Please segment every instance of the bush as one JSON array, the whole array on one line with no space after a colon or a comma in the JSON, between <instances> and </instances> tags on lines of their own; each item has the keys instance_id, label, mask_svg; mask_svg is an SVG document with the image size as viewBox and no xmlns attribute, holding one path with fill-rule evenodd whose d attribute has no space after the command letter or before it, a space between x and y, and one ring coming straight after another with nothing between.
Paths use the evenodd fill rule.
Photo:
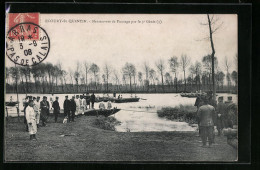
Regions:
<instances>
[{"instance_id":1,"label":"bush","mask_svg":"<svg viewBox=\"0 0 260 170\"><path fill-rule=\"evenodd\" d=\"M115 126L121 123L113 117L98 116L95 121L95 125L98 127L102 129L107 130L115 131Z\"/></svg>"},{"instance_id":2,"label":"bush","mask_svg":"<svg viewBox=\"0 0 260 170\"><path fill-rule=\"evenodd\" d=\"M170 120L172 120L182 122L186 122L190 124L198 123L197 122L197 108L195 106L189 105L179 105L179 106L172 108L174 107L165 107L160 110L157 111L158 116L160 117L164 117Z\"/></svg>"}]
</instances>

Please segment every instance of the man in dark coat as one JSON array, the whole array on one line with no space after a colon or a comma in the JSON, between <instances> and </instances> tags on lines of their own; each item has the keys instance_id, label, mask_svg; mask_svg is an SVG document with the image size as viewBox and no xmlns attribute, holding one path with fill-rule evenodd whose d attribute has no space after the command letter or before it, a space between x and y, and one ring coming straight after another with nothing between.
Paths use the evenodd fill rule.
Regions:
<instances>
[{"instance_id":1,"label":"man in dark coat","mask_svg":"<svg viewBox=\"0 0 260 170\"><path fill-rule=\"evenodd\" d=\"M58 100L59 98L60 97L56 97L56 99L53 103L52 106L54 109L54 113L53 111L55 118L55 123L57 123L58 114L60 114L60 108Z\"/></svg>"},{"instance_id":2,"label":"man in dark coat","mask_svg":"<svg viewBox=\"0 0 260 170\"><path fill-rule=\"evenodd\" d=\"M47 102L47 98L48 97L44 96L42 101L40 102L41 114L42 126L46 126L46 124L49 114L49 110L50 106L48 100Z\"/></svg>"},{"instance_id":3,"label":"man in dark coat","mask_svg":"<svg viewBox=\"0 0 260 170\"><path fill-rule=\"evenodd\" d=\"M197 115L198 113L199 122L201 123L199 123L201 134L200 134L202 141L203 145L201 146L204 147L206 146L207 138L209 142L209 146L211 146L213 142L214 125L213 118L215 114L215 108L212 106L208 104L208 102L207 98L204 97L202 100L202 105L199 109Z\"/></svg>"},{"instance_id":4,"label":"man in dark coat","mask_svg":"<svg viewBox=\"0 0 260 170\"><path fill-rule=\"evenodd\" d=\"M70 102L70 111L69 118L69 122L73 121L74 123L74 120L76 108L75 96L72 96L72 98Z\"/></svg>"},{"instance_id":5,"label":"man in dark coat","mask_svg":"<svg viewBox=\"0 0 260 170\"><path fill-rule=\"evenodd\" d=\"M70 100L68 100L68 96L65 96L65 99L63 105L64 110L64 114L65 118L67 115L69 119L70 113Z\"/></svg>"},{"instance_id":6,"label":"man in dark coat","mask_svg":"<svg viewBox=\"0 0 260 170\"><path fill-rule=\"evenodd\" d=\"M90 98L92 110L94 108L95 98L95 97L94 93L93 93Z\"/></svg>"},{"instance_id":7,"label":"man in dark coat","mask_svg":"<svg viewBox=\"0 0 260 170\"><path fill-rule=\"evenodd\" d=\"M223 102L223 96L220 96L218 99L218 104L216 108L216 111L215 122L218 132L218 136L220 136L222 132L223 126L224 128L223 116L225 109L225 104Z\"/></svg>"},{"instance_id":8,"label":"man in dark coat","mask_svg":"<svg viewBox=\"0 0 260 170\"><path fill-rule=\"evenodd\" d=\"M85 107L90 109L90 96L88 92L86 95L86 104L88 105Z\"/></svg>"}]
</instances>

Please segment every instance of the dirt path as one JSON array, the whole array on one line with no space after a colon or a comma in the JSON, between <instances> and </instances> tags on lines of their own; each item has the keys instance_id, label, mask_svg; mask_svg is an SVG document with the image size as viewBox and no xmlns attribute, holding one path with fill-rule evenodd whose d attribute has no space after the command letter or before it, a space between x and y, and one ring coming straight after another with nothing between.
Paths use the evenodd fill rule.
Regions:
<instances>
[{"instance_id":1,"label":"dirt path","mask_svg":"<svg viewBox=\"0 0 260 170\"><path fill-rule=\"evenodd\" d=\"M6 150L5 155L7 161L232 161L236 160L237 154L236 150L227 144L225 137L215 137L216 143L212 148L204 148L200 147L201 143L197 133L191 132L125 132L127 133L103 130L95 127L94 122L97 117L92 117L82 116L73 123L63 124L61 122L57 123L50 122L47 127L41 127L37 132L38 141L30 141L28 133L24 131L24 127L23 123L15 123L10 121L6 126L6 144L5 146ZM73 136L60 136L63 134L70 134Z\"/></svg>"}]
</instances>

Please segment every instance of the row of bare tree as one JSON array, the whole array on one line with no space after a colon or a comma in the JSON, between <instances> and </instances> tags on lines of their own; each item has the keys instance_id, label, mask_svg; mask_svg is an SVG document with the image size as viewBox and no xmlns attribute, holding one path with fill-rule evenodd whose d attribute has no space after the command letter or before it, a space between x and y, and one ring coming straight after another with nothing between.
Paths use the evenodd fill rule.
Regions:
<instances>
[{"instance_id":1,"label":"row of bare tree","mask_svg":"<svg viewBox=\"0 0 260 170\"><path fill-rule=\"evenodd\" d=\"M179 57L173 56L167 61L160 59L154 63L154 68L147 62L143 63L143 69L137 71L136 67L134 64L126 62L124 66L118 71L106 62L101 69L95 62L91 64L86 62L83 63L77 62L75 70L67 70L62 68L62 64L59 62L55 65L48 63L42 63L35 66L29 67L18 66L6 68L6 92L14 92L17 90L21 93L58 93L78 92L91 91L104 91L108 92L115 91L127 91L134 92L138 91L149 92L154 89L157 92L165 92L165 88L173 92L204 90L212 90L212 71L211 57L210 55L204 56L201 62L197 61L193 64L190 62L190 58L184 54ZM223 89L225 76L226 78L227 90L232 87L237 87L237 70L230 73L231 63L226 56L223 66L224 66L226 72L221 71L218 65L217 57L215 57L215 80L218 90ZM183 72L183 78L178 77L179 71ZM16 83L18 87L16 90Z\"/></svg>"}]
</instances>

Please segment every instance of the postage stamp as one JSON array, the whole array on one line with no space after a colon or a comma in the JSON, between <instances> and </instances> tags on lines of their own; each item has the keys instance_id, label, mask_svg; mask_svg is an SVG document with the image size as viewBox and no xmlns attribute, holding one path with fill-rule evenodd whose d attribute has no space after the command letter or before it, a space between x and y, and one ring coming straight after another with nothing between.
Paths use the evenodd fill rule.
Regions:
<instances>
[{"instance_id":1,"label":"postage stamp","mask_svg":"<svg viewBox=\"0 0 260 170\"><path fill-rule=\"evenodd\" d=\"M43 28L39 26L39 16L37 12L32 14L28 13L23 14L22 12L18 14L9 14L8 21L9 19L9 29L6 38L6 54L9 59L16 64L23 66L33 66L38 64L42 62L47 56L49 52L50 48L50 41L49 37L47 33Z\"/></svg>"}]
</instances>

